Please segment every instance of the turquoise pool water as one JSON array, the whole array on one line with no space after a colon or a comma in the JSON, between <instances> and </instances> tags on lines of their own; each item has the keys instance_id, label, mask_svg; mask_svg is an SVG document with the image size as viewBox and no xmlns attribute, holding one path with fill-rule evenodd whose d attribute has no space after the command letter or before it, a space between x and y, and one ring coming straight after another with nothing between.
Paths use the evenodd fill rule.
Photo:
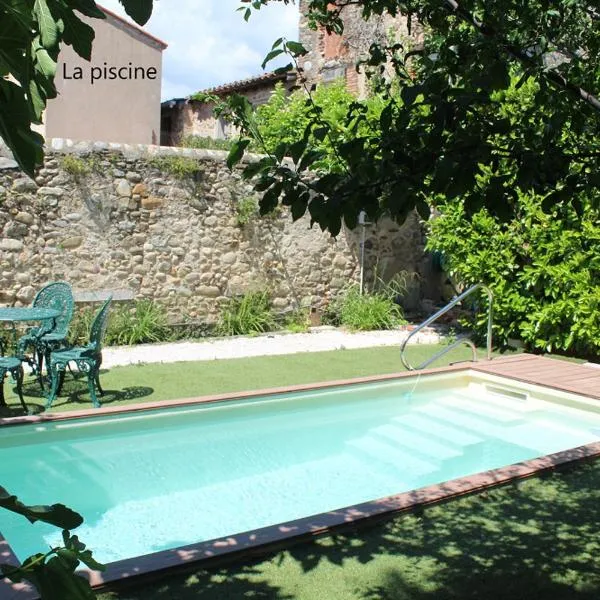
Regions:
<instances>
[{"instance_id":1,"label":"turquoise pool water","mask_svg":"<svg viewBox=\"0 0 600 600\"><path fill-rule=\"evenodd\" d=\"M259 399L38 425L0 429L0 483L28 504L61 502L82 513L86 522L76 531L100 561L109 562L241 532L367 501L600 440L600 415L539 400L475 393L468 387L448 387L412 393L405 380L341 387L322 391L285 394ZM21 560L60 540L60 531L42 524L31 525L24 518L2 511L0 529Z\"/></svg>"}]
</instances>

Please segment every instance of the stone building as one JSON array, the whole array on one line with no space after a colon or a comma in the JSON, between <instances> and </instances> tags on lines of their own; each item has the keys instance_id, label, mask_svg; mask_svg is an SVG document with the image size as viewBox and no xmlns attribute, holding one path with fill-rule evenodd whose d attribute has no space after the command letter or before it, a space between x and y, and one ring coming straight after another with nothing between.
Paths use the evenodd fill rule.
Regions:
<instances>
[{"instance_id":1,"label":"stone building","mask_svg":"<svg viewBox=\"0 0 600 600\"><path fill-rule=\"evenodd\" d=\"M369 49L372 44L402 43L415 45L419 41L420 33L415 30L409 35L406 19L402 16L393 17L386 13L382 15L375 15L366 21L362 18L360 6L350 4L344 7L342 14L344 26L343 35L329 34L322 28L315 30L309 29L305 12L306 0L299 0L300 16L300 41L309 52L301 58L299 65L308 85L326 83L343 78L346 83L347 89L360 97L367 95L367 80L364 72L359 72L356 67L359 61L368 57Z\"/></svg>"},{"instance_id":2,"label":"stone building","mask_svg":"<svg viewBox=\"0 0 600 600\"><path fill-rule=\"evenodd\" d=\"M169 100L162 103L161 112L161 145L170 146L180 145L183 138L190 135L220 139L225 139L231 136L233 132L231 127L224 118L216 118L213 111L214 104L189 97ZM234 93L244 95L255 107L268 101L275 88L276 84L281 82L288 92L293 86L297 77L292 73L282 73L268 72L259 76L237 81L202 91L193 96L208 94L224 97Z\"/></svg>"},{"instance_id":3,"label":"stone building","mask_svg":"<svg viewBox=\"0 0 600 600\"><path fill-rule=\"evenodd\" d=\"M84 21L94 28L95 34L91 62L87 61L78 56L70 46L64 45L59 56L55 82L59 97L49 101L43 120L44 124L38 130L48 140L55 138L69 138L75 140L101 140L105 142L159 144L162 64L162 52L168 47L165 43L144 30L100 6L106 16L105 20L81 17Z\"/></svg>"}]
</instances>

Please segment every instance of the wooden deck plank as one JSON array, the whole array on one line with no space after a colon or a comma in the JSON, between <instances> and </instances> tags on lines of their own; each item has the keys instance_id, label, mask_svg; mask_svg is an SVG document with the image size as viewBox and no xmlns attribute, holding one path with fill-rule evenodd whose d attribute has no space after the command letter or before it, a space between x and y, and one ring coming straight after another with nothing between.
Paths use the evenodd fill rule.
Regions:
<instances>
[{"instance_id":1,"label":"wooden deck plank","mask_svg":"<svg viewBox=\"0 0 600 600\"><path fill-rule=\"evenodd\" d=\"M551 358L524 354L516 356L504 357L487 362L482 361L473 366L474 370L481 372L504 377L536 385L546 386L556 389L600 399L600 369L596 370L582 365Z\"/></svg>"}]
</instances>

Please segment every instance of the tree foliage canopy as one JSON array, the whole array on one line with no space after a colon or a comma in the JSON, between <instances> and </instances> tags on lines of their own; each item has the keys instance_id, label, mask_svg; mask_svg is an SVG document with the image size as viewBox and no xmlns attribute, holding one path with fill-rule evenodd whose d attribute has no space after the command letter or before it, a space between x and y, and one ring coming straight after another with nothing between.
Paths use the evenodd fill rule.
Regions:
<instances>
[{"instance_id":1,"label":"tree foliage canopy","mask_svg":"<svg viewBox=\"0 0 600 600\"><path fill-rule=\"evenodd\" d=\"M377 92L385 103L378 122L365 127L365 103L356 101L348 107L344 125L355 134L336 148L345 165L340 172L318 172L316 178L302 175L322 157L310 140L316 137L326 138L332 129L319 110L314 110L309 124L292 143L283 144L267 158L246 167L246 177L258 177L257 189L265 192L261 207L266 212L283 199L297 217L308 211L313 221L336 236L343 222L353 228L362 209L372 221L386 213L401 222L415 207L425 219L438 198L460 198L468 215L486 206L491 213L506 218L513 214L520 192L543 195L545 207L571 200L579 211L578 194L600 187L598 165L600 154L600 103L593 94L600 80L600 14L589 1L497 0L379 0L343 1L311 0L306 3L312 24L334 32L342 32L345 6L359 4L364 18L377 14L405 15L411 28L420 27L424 34L423 45L417 51L401 44L373 45L363 66L378 77ZM246 135L252 136L251 112L241 99L232 101ZM305 49L278 39L271 54L279 49L297 59ZM294 169L281 160L285 155L293 157ZM395 75L390 79L380 76L391 66ZM523 89L523 105L514 102ZM242 157L239 148L233 148L234 159Z\"/></svg>"},{"instance_id":2,"label":"tree foliage canopy","mask_svg":"<svg viewBox=\"0 0 600 600\"><path fill-rule=\"evenodd\" d=\"M386 213L401 222L414 207L426 218L436 197L461 198L468 215L485 206L494 214L507 217L513 213L519 192L542 194L546 208L558 203L577 200L581 191L599 189L600 101L595 97L600 75L600 11L591 0L334 0L307 0L303 3L311 24L338 33L343 30L343 14L349 5L359 6L364 19L385 13L407 17L410 28L420 28L425 33L423 46L416 50L398 43L372 46L363 66L377 76L377 93L384 103L378 120L368 119L364 102L350 102L342 123L350 136L342 141L332 139L331 126L317 106L308 113L309 122L294 141L283 142L262 161L248 165L246 174L263 194L261 210L266 213L281 201L291 206L295 219L309 211L312 220L336 236L343 222L352 227L363 209L372 221ZM103 17L93 0L0 0L0 136L8 143L23 168L31 174L41 159L41 137L30 130L30 123L39 123L46 101L56 95L53 80L60 43L70 44L82 57L90 57L93 31L79 16ZM245 135L232 149L229 164L240 161L254 134L252 109L242 98L233 99L231 107ZM303 173L319 164L323 152L313 141L331 140L343 167L333 172L321 169L306 178ZM292 59L286 70L306 51L298 42L277 39L265 62L287 52ZM129 15L142 25L151 15L153 0L121 0ZM531 91L531 101L514 115L505 111L505 99L525 84ZM269 3L291 0L241 0L245 19ZM380 76L390 66L395 71L392 80ZM294 167L283 159L291 155Z\"/></svg>"}]
</instances>

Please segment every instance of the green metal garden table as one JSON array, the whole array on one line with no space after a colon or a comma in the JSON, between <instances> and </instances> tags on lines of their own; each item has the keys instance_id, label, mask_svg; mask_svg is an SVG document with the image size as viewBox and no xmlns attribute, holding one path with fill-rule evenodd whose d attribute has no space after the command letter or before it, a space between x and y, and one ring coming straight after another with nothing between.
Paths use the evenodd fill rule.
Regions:
<instances>
[{"instance_id":1,"label":"green metal garden table","mask_svg":"<svg viewBox=\"0 0 600 600\"><path fill-rule=\"evenodd\" d=\"M48 308L22 307L0 307L0 321L7 322L20 322L43 321L55 318L60 315L60 311L56 309Z\"/></svg>"},{"instance_id":2,"label":"green metal garden table","mask_svg":"<svg viewBox=\"0 0 600 600\"><path fill-rule=\"evenodd\" d=\"M13 339L14 345L16 348L16 331L15 324L21 322L42 322L54 319L60 315L60 311L52 308L20 307L0 307L0 322L7 322L12 323Z\"/></svg>"},{"instance_id":3,"label":"green metal garden table","mask_svg":"<svg viewBox=\"0 0 600 600\"><path fill-rule=\"evenodd\" d=\"M16 323L35 322L42 322L54 319L60 315L60 310L50 308L22 307L0 307L0 322L12 323L12 327L13 347L16 348ZM29 361L23 356L19 356L18 359Z\"/></svg>"}]
</instances>

